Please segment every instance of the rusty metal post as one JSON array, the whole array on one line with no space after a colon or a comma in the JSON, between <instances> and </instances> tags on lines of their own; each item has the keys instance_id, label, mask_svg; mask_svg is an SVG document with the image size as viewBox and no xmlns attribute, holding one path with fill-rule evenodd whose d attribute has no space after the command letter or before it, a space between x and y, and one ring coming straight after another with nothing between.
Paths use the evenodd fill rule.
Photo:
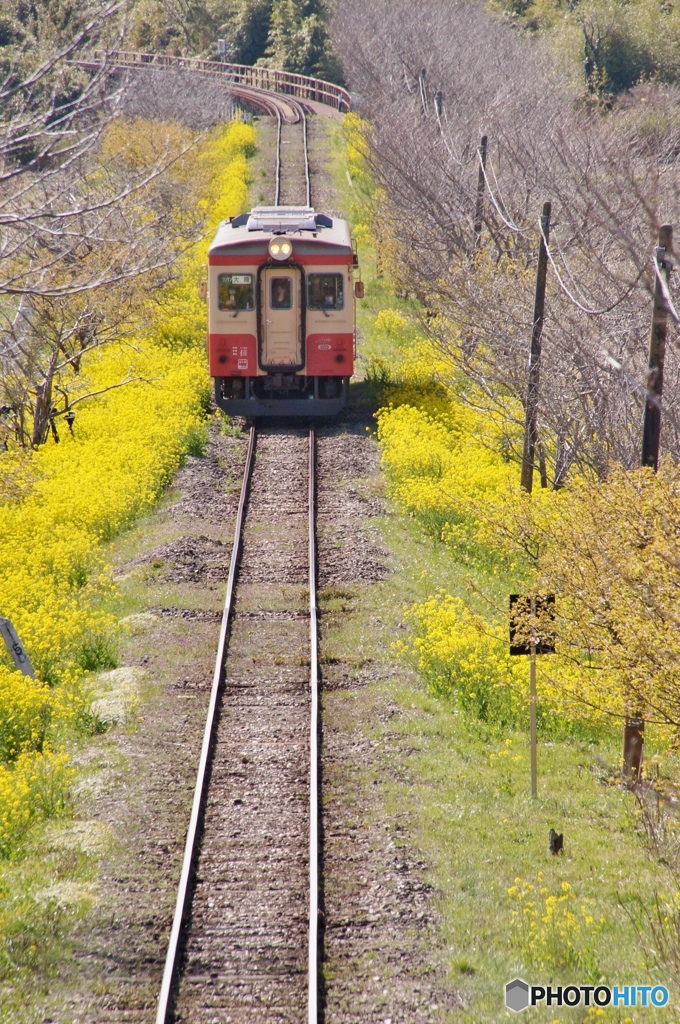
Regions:
<instances>
[{"instance_id":1,"label":"rusty metal post","mask_svg":"<svg viewBox=\"0 0 680 1024\"><path fill-rule=\"evenodd\" d=\"M539 246L532 333L525 415L524 443L520 487L528 493L532 492L534 462L537 440L537 415L540 375L541 341L543 327L548 258L547 247L549 236L551 209L551 202L545 202L540 220L542 230Z\"/></svg>"}]
</instances>

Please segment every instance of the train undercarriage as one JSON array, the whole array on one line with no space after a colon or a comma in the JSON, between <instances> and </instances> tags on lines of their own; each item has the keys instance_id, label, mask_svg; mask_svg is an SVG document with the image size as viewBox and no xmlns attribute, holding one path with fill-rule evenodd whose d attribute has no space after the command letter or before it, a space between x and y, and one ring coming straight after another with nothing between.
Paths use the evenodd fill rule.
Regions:
<instances>
[{"instance_id":1,"label":"train undercarriage","mask_svg":"<svg viewBox=\"0 0 680 1024\"><path fill-rule=\"evenodd\" d=\"M281 372L253 377L233 377L217 378L215 382L216 405L229 415L244 417L248 419L271 418L282 416L297 416L307 418L319 418L336 415L347 403L350 378L333 376L306 376Z\"/></svg>"}]
</instances>

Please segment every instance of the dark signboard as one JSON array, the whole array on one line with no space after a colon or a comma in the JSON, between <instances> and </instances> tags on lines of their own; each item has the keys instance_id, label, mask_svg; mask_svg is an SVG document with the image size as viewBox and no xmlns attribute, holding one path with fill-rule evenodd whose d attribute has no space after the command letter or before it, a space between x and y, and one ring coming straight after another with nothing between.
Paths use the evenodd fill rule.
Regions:
<instances>
[{"instance_id":1,"label":"dark signboard","mask_svg":"<svg viewBox=\"0 0 680 1024\"><path fill-rule=\"evenodd\" d=\"M509 632L510 636L510 654L514 656L531 654L531 643L526 641L527 628L524 624L531 615L531 595L510 594L510 603ZM555 653L555 641L553 627L555 612L555 594L535 595L535 624L537 631L535 650L536 654Z\"/></svg>"}]
</instances>

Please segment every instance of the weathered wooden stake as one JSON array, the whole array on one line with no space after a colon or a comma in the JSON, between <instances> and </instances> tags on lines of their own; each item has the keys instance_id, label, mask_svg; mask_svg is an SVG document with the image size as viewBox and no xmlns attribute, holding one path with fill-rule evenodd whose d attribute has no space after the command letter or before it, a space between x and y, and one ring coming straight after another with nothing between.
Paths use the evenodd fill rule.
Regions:
<instances>
[{"instance_id":1,"label":"weathered wooden stake","mask_svg":"<svg viewBox=\"0 0 680 1024\"><path fill-rule=\"evenodd\" d=\"M624 776L631 777L635 784L639 781L642 762L644 738L644 720L640 718L631 718L626 722L624 728L623 755L624 761L623 770Z\"/></svg>"},{"instance_id":2,"label":"weathered wooden stake","mask_svg":"<svg viewBox=\"0 0 680 1024\"><path fill-rule=\"evenodd\" d=\"M520 488L530 493L532 492L534 462L537 439L537 414L540 374L541 340L544 319L545 297L548 261L547 244L549 237L551 202L545 202L540 220L542 229L539 248L531 345L525 413L525 427Z\"/></svg>"},{"instance_id":3,"label":"weathered wooden stake","mask_svg":"<svg viewBox=\"0 0 680 1024\"><path fill-rule=\"evenodd\" d=\"M485 184L485 173L488 137L485 134L481 139L481 144L478 150L480 165L478 169L477 197L476 202L474 228L474 248L476 252L481 241L482 221L483 217Z\"/></svg>"},{"instance_id":4,"label":"weathered wooden stake","mask_svg":"<svg viewBox=\"0 0 680 1024\"><path fill-rule=\"evenodd\" d=\"M647 379L647 395L645 405L643 426L642 465L657 470L658 465L661 424L661 402L663 390L663 377L668 314L668 310L661 282L655 270L655 281ZM667 286L671 267L670 260L666 258L672 251L673 230L671 225L663 225L660 229L656 258Z\"/></svg>"}]
</instances>

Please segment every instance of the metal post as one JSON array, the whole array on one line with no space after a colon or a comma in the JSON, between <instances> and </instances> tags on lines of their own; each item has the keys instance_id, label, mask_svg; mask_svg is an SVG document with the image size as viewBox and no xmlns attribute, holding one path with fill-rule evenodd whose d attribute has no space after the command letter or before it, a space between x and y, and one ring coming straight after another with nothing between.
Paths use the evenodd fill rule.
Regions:
<instances>
[{"instance_id":1,"label":"metal post","mask_svg":"<svg viewBox=\"0 0 680 1024\"><path fill-rule=\"evenodd\" d=\"M647 384L647 395L645 405L643 426L642 465L657 470L658 464L661 424L661 401L663 389L663 378L668 312L661 282L655 266L655 279L651 333L650 338ZM671 225L663 225L660 229L658 246L655 251L656 261L667 285L672 264L665 256L672 251L673 229Z\"/></svg>"},{"instance_id":2,"label":"metal post","mask_svg":"<svg viewBox=\"0 0 680 1024\"><path fill-rule=\"evenodd\" d=\"M530 660L530 760L531 782L531 793L532 799L537 799L537 734L536 701L537 697L536 684L536 638L535 631L536 597L531 595L531 615Z\"/></svg>"},{"instance_id":3,"label":"metal post","mask_svg":"<svg viewBox=\"0 0 680 1024\"><path fill-rule=\"evenodd\" d=\"M478 170L477 196L476 201L474 228L474 250L477 251L481 238L485 184L485 173L488 137L485 134L481 139L481 144L478 150L479 165Z\"/></svg>"},{"instance_id":4,"label":"metal post","mask_svg":"<svg viewBox=\"0 0 680 1024\"><path fill-rule=\"evenodd\" d=\"M525 415L525 426L521 476L521 488L530 494L532 490L534 461L537 439L537 412L540 374L541 340L544 317L545 298L548 258L547 247L549 236L551 209L551 202L545 202L540 220L542 231L539 243L539 248L531 345Z\"/></svg>"}]
</instances>

